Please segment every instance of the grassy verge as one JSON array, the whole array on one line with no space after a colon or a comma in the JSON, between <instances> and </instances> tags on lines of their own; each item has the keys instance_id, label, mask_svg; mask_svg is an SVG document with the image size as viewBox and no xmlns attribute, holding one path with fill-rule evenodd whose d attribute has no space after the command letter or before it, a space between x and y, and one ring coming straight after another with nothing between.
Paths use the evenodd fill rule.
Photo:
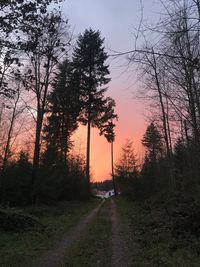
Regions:
<instances>
[{"instance_id":1,"label":"grassy verge","mask_svg":"<svg viewBox=\"0 0 200 267\"><path fill-rule=\"evenodd\" d=\"M162 205L149 202L133 202L123 199L119 199L117 203L124 225L129 225L126 235L126 239L129 244L129 247L132 254L132 262L133 266L142 267L200 267L200 239L198 236L184 230L181 231L176 229L177 225L176 222L178 218L170 218Z\"/></svg>"},{"instance_id":2,"label":"grassy verge","mask_svg":"<svg viewBox=\"0 0 200 267\"><path fill-rule=\"evenodd\" d=\"M94 200L89 202L66 202L60 203L55 206L43 206L26 208L23 212L28 213L37 217L41 223L48 226L45 232L37 231L31 231L16 233L4 232L0 232L0 267L26 267L31 265L37 257L50 248L55 245L55 242L60 239L62 235L66 232L75 224L79 221L81 217L88 213L91 209L97 205L98 200Z\"/></svg>"},{"instance_id":3,"label":"grassy verge","mask_svg":"<svg viewBox=\"0 0 200 267\"><path fill-rule=\"evenodd\" d=\"M70 266L71 267L93 267L95 266L110 267L111 257L111 224L109 207L109 201L106 201L101 208L99 212L90 227L87 233L85 233L72 249L70 254L61 266L66 267Z\"/></svg>"}]
</instances>

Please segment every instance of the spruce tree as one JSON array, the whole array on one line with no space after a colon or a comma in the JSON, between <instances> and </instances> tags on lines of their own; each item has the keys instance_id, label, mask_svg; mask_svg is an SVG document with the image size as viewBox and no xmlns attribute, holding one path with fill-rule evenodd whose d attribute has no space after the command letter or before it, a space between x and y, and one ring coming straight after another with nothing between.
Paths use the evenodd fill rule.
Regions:
<instances>
[{"instance_id":1,"label":"spruce tree","mask_svg":"<svg viewBox=\"0 0 200 267\"><path fill-rule=\"evenodd\" d=\"M122 153L120 158L115 167L115 175L117 182L119 188L122 194L129 195L133 194L135 183L137 183L138 173L138 169L136 156L134 152L133 146L133 142L131 140L127 139L125 144L122 148Z\"/></svg>"},{"instance_id":2,"label":"spruce tree","mask_svg":"<svg viewBox=\"0 0 200 267\"><path fill-rule=\"evenodd\" d=\"M190 172L191 164L190 160L188 156L188 153L186 145L182 139L180 138L178 138L174 146L174 163L175 173L176 189L178 192L182 192L184 188L184 183L186 180L191 182L191 179L188 179L188 177L193 177L193 176Z\"/></svg>"},{"instance_id":3,"label":"spruce tree","mask_svg":"<svg viewBox=\"0 0 200 267\"><path fill-rule=\"evenodd\" d=\"M149 159L154 162L155 162L159 153L161 152L162 148L162 138L160 133L157 128L154 124L155 123L151 123L147 128L147 129L143 137L142 142L143 146L147 147Z\"/></svg>"},{"instance_id":4,"label":"spruce tree","mask_svg":"<svg viewBox=\"0 0 200 267\"><path fill-rule=\"evenodd\" d=\"M142 142L143 145L146 149L146 153L141 173L143 180L142 178L143 183L144 195L148 197L156 193L159 186L160 180L159 182L158 176L160 179L160 172L161 166L160 157L162 150L162 137L159 131L154 123L153 122L149 125L148 125L147 129L143 137Z\"/></svg>"},{"instance_id":5,"label":"spruce tree","mask_svg":"<svg viewBox=\"0 0 200 267\"><path fill-rule=\"evenodd\" d=\"M70 149L72 145L71 138L72 133L77 129L78 125L77 120L80 110L79 94L78 87L75 83L79 80L74 77L71 61L70 63L69 60L65 60L59 67L59 71L57 75L54 83L53 90L50 95L49 100L49 112L50 114L47 119L47 123L44 129L44 139L46 143L46 147L45 152L43 156L43 163L46 165L54 165L61 164L66 166L67 162L67 154Z\"/></svg>"},{"instance_id":6,"label":"spruce tree","mask_svg":"<svg viewBox=\"0 0 200 267\"><path fill-rule=\"evenodd\" d=\"M115 102L110 98L105 96L107 89L105 86L109 83L110 79L108 76L110 74L109 67L106 62L108 56L103 45L104 41L101 37L99 31L94 31L91 29L88 30L85 30L84 34L79 36L76 47L73 54L73 61L74 67L76 72L79 77L80 99L81 99L82 107L79 119L82 124L87 126L87 143L86 166L86 173L88 184L88 193L90 189L89 187L90 181L90 141L91 127L96 127L100 130L100 134L103 134L107 139L110 143L114 137L113 129L115 124L111 123L112 119L116 118L113 107L115 106Z\"/></svg>"},{"instance_id":7,"label":"spruce tree","mask_svg":"<svg viewBox=\"0 0 200 267\"><path fill-rule=\"evenodd\" d=\"M133 176L133 174L137 173L137 162L133 147L133 143L131 140L127 139L125 144L122 148L122 152L121 157L119 161L116 165L115 171L117 176L121 177L123 179L128 179Z\"/></svg>"}]
</instances>

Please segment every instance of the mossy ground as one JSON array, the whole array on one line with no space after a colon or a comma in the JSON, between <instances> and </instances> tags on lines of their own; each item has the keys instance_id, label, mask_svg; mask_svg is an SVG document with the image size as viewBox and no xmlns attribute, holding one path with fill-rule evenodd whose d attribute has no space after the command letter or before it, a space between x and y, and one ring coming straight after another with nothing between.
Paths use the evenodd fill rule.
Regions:
<instances>
[{"instance_id":1,"label":"mossy ground","mask_svg":"<svg viewBox=\"0 0 200 267\"><path fill-rule=\"evenodd\" d=\"M29 266L34 262L36 258L43 254L44 252L53 247L60 238L87 213L98 204L98 200L94 200L87 202L63 202L58 204L54 206L44 206L30 207L23 210L22 212L30 214L37 217L41 223L47 226L46 231L41 231L35 230L16 233L10 232L0 232L0 267L25 267Z\"/></svg>"},{"instance_id":2,"label":"mossy ground","mask_svg":"<svg viewBox=\"0 0 200 267\"><path fill-rule=\"evenodd\" d=\"M164 207L161 204L149 201L150 202L133 202L129 200L121 198L117 202L118 207L125 229L127 225L126 237L132 257L132 266L143 267L200 267L200 238L196 235L184 230L177 230L176 225L177 218L170 218L167 214Z\"/></svg>"}]
</instances>

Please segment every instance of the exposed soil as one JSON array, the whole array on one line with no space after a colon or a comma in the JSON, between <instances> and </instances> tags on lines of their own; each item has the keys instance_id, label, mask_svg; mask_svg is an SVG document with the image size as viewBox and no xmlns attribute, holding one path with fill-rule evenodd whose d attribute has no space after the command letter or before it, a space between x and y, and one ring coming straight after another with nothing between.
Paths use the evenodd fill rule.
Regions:
<instances>
[{"instance_id":1,"label":"exposed soil","mask_svg":"<svg viewBox=\"0 0 200 267\"><path fill-rule=\"evenodd\" d=\"M114 200L112 198L111 203L111 209L112 229L112 266L115 267L121 267L132 266L129 261L130 261L129 255L129 251L125 238L124 234L124 230L121 223L120 218L118 214L116 204Z\"/></svg>"},{"instance_id":2,"label":"exposed soil","mask_svg":"<svg viewBox=\"0 0 200 267\"><path fill-rule=\"evenodd\" d=\"M56 244L54 248L47 252L39 258L33 267L57 267L67 255L69 253L70 249L75 242L80 238L81 234L87 230L98 212L101 207L103 203L102 201L96 208L92 210L89 214L67 233L63 236L62 240L61 240Z\"/></svg>"},{"instance_id":3,"label":"exposed soil","mask_svg":"<svg viewBox=\"0 0 200 267\"><path fill-rule=\"evenodd\" d=\"M69 255L70 250L74 244L79 241L82 235L86 233L97 214L103 203L103 200L100 204L74 227L70 231L64 235L62 239L56 244L54 248L47 252L39 258L33 267L55 267L62 266L63 259ZM112 225L111 251L112 250L111 266L116 267L123 267L134 266L130 262L131 257L129 257L129 249L127 245L125 234L124 234L127 229L124 229L125 225L121 221L118 213L116 204L114 198L108 203L110 206L110 210L109 215L111 219Z\"/></svg>"}]
</instances>

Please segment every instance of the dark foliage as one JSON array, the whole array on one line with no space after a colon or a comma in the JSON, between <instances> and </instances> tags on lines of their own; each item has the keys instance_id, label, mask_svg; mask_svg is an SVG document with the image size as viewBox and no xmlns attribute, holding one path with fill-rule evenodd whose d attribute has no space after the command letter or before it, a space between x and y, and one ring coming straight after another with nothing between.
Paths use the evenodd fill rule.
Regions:
<instances>
[{"instance_id":1,"label":"dark foliage","mask_svg":"<svg viewBox=\"0 0 200 267\"><path fill-rule=\"evenodd\" d=\"M28 40L25 36L29 33L36 34L37 29L39 29L38 23L42 20L42 16L46 16L48 7L51 3L55 3L62 2L59 0L18 0L16 1L1 1L0 4L0 56L1 60L0 73L0 95L4 95L6 97L12 97L15 92L10 84L10 80L15 78L19 79L21 75L20 68L23 64L22 55L24 51L28 51L33 50L36 45L35 38Z\"/></svg>"},{"instance_id":2,"label":"dark foliage","mask_svg":"<svg viewBox=\"0 0 200 267\"><path fill-rule=\"evenodd\" d=\"M37 203L53 204L59 201L66 200L83 200L87 198L87 186L84 167L84 162L82 158L77 156L75 156L68 159L68 166L61 165L47 166L42 165L39 169L39 174L36 185L37 197ZM5 171L6 180L5 187L5 197L3 201L4 206L25 206L31 204L31 189L32 169L32 165L29 161L27 153L21 152L18 160L14 162L10 162Z\"/></svg>"},{"instance_id":3,"label":"dark foliage","mask_svg":"<svg viewBox=\"0 0 200 267\"><path fill-rule=\"evenodd\" d=\"M22 232L35 229L42 231L45 229L45 226L42 224L35 218L29 215L26 215L15 210L9 209L0 209L0 230L2 230L8 232Z\"/></svg>"},{"instance_id":4,"label":"dark foliage","mask_svg":"<svg viewBox=\"0 0 200 267\"><path fill-rule=\"evenodd\" d=\"M130 196L131 197L135 198L139 191L138 185L139 187L138 181L139 175L136 157L134 153L133 147L133 143L128 139L127 139L125 144L122 148L122 152L121 157L115 167L115 178L117 185L118 189L122 195Z\"/></svg>"},{"instance_id":5,"label":"dark foliage","mask_svg":"<svg viewBox=\"0 0 200 267\"><path fill-rule=\"evenodd\" d=\"M28 159L28 154L22 151L20 154L18 161L15 162L11 162L7 167L4 174L6 178L5 183L5 199L3 200L6 204L11 206L20 205L26 205L31 202L30 201L31 179L32 166Z\"/></svg>"},{"instance_id":6,"label":"dark foliage","mask_svg":"<svg viewBox=\"0 0 200 267\"><path fill-rule=\"evenodd\" d=\"M43 131L45 143L46 148L43 154L43 164L47 166L56 165L67 165L67 155L71 147L72 147L71 136L78 126L78 122L77 119L79 115L81 107L80 104L78 82L73 71L72 64L69 60L65 60L59 67L59 71L56 77L54 82L53 89L49 97L49 106L48 111L50 115L49 115L47 119L47 123Z\"/></svg>"},{"instance_id":7,"label":"dark foliage","mask_svg":"<svg viewBox=\"0 0 200 267\"><path fill-rule=\"evenodd\" d=\"M104 180L106 181L92 183L92 188L95 189L102 191L108 191L113 189L113 181L111 180Z\"/></svg>"},{"instance_id":8,"label":"dark foliage","mask_svg":"<svg viewBox=\"0 0 200 267\"><path fill-rule=\"evenodd\" d=\"M88 182L88 190L89 192L90 174L90 137L91 127L96 127L100 130L100 134L105 136L109 142L114 141L114 123L111 121L117 117L114 112L115 102L112 98L104 96L107 90L105 86L109 83L110 79L108 76L110 74L109 67L106 63L108 56L103 45L105 40L101 38L99 31L94 31L91 29L85 31L83 35L79 35L77 43L73 53L73 65L79 81L79 85L81 106L81 112L79 117L79 121L84 125L87 125L87 140L86 173L87 178Z\"/></svg>"}]
</instances>

